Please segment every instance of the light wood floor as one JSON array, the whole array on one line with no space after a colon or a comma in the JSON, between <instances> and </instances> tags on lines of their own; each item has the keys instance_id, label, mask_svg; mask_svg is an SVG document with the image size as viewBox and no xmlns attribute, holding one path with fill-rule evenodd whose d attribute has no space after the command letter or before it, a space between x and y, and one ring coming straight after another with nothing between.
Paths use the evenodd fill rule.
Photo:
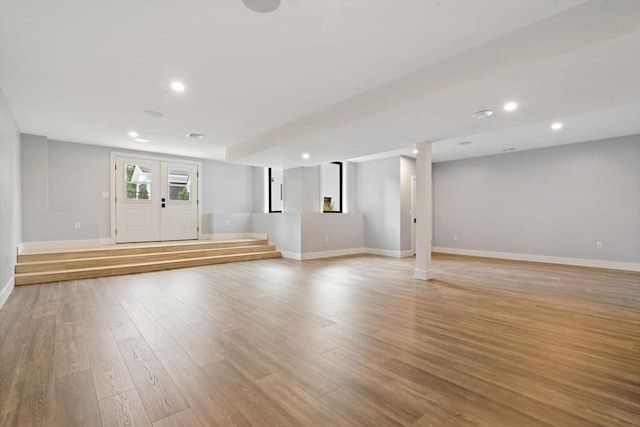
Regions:
<instances>
[{"instance_id":1,"label":"light wood floor","mask_svg":"<svg viewBox=\"0 0 640 427\"><path fill-rule=\"evenodd\" d=\"M117 277L17 287L0 313L0 426L134 426L293 425L538 426L615 426L640 425L640 274L448 256L435 258L436 281L424 282L411 279L413 260L363 256L301 262L281 259L212 266Z\"/></svg>"}]
</instances>

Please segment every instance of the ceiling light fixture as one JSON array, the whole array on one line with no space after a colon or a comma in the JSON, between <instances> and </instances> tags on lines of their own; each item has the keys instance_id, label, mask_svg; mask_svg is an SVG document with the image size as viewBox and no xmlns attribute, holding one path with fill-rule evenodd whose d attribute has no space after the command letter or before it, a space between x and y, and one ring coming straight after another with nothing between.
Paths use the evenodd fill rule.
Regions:
<instances>
[{"instance_id":1,"label":"ceiling light fixture","mask_svg":"<svg viewBox=\"0 0 640 427\"><path fill-rule=\"evenodd\" d=\"M552 124L551 127L552 130L559 130L563 128L563 124L560 122L556 122Z\"/></svg>"},{"instance_id":2,"label":"ceiling light fixture","mask_svg":"<svg viewBox=\"0 0 640 427\"><path fill-rule=\"evenodd\" d=\"M137 142L146 143L150 141L147 139L139 138L135 138L134 141Z\"/></svg>"},{"instance_id":3,"label":"ceiling light fixture","mask_svg":"<svg viewBox=\"0 0 640 427\"><path fill-rule=\"evenodd\" d=\"M164 115L160 112L151 110L145 110L141 113L149 117L154 118L162 118L163 116Z\"/></svg>"},{"instance_id":4,"label":"ceiling light fixture","mask_svg":"<svg viewBox=\"0 0 640 427\"><path fill-rule=\"evenodd\" d=\"M200 134L191 132L186 135L187 138L197 139L199 140L204 138L205 136L204 134Z\"/></svg>"},{"instance_id":5,"label":"ceiling light fixture","mask_svg":"<svg viewBox=\"0 0 640 427\"><path fill-rule=\"evenodd\" d=\"M184 84L178 81L175 81L171 83L171 87L174 91L179 92L184 92L185 88Z\"/></svg>"},{"instance_id":6,"label":"ceiling light fixture","mask_svg":"<svg viewBox=\"0 0 640 427\"><path fill-rule=\"evenodd\" d=\"M457 143L459 144L457 145L468 145L472 144L472 141L462 141Z\"/></svg>"},{"instance_id":7,"label":"ceiling light fixture","mask_svg":"<svg viewBox=\"0 0 640 427\"><path fill-rule=\"evenodd\" d=\"M138 133L134 131L130 131L129 133L128 131L128 136L132 138L136 138L138 137Z\"/></svg>"},{"instance_id":8,"label":"ceiling light fixture","mask_svg":"<svg viewBox=\"0 0 640 427\"><path fill-rule=\"evenodd\" d=\"M306 152L302 154L302 158L305 159L305 160L310 158L310 157L309 153L306 153Z\"/></svg>"},{"instance_id":9,"label":"ceiling light fixture","mask_svg":"<svg viewBox=\"0 0 640 427\"><path fill-rule=\"evenodd\" d=\"M267 13L274 12L280 6L281 0L241 0L245 6L253 11L260 13Z\"/></svg>"},{"instance_id":10,"label":"ceiling light fixture","mask_svg":"<svg viewBox=\"0 0 640 427\"><path fill-rule=\"evenodd\" d=\"M503 107L505 111L512 111L516 110L518 106L517 103L513 102L507 102Z\"/></svg>"},{"instance_id":11,"label":"ceiling light fixture","mask_svg":"<svg viewBox=\"0 0 640 427\"><path fill-rule=\"evenodd\" d=\"M493 111L489 110L480 110L473 113L473 118L480 119L491 117L493 115Z\"/></svg>"}]
</instances>

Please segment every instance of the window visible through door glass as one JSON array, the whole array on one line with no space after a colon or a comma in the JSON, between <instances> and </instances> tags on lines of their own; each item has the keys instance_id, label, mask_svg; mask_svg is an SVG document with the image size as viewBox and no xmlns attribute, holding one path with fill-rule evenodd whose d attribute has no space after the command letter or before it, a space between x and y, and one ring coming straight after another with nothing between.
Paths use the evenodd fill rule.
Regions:
<instances>
[{"instance_id":1,"label":"window visible through door glass","mask_svg":"<svg viewBox=\"0 0 640 427\"><path fill-rule=\"evenodd\" d=\"M125 196L126 200L151 200L151 182L152 184L151 170L150 166L136 164L126 163L124 168L125 178Z\"/></svg>"},{"instance_id":2,"label":"window visible through door glass","mask_svg":"<svg viewBox=\"0 0 640 427\"><path fill-rule=\"evenodd\" d=\"M172 168L168 168L169 201L190 201L191 183L190 171L186 169Z\"/></svg>"}]
</instances>

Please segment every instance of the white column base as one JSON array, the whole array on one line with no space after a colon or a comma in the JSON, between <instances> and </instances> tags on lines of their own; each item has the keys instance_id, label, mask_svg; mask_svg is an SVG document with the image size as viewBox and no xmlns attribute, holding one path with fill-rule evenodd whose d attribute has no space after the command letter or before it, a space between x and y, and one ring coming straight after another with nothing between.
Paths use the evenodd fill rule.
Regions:
<instances>
[{"instance_id":1,"label":"white column base","mask_svg":"<svg viewBox=\"0 0 640 427\"><path fill-rule=\"evenodd\" d=\"M415 269L414 272L414 278L420 279L423 280L430 280L434 278L433 270L427 270Z\"/></svg>"}]
</instances>

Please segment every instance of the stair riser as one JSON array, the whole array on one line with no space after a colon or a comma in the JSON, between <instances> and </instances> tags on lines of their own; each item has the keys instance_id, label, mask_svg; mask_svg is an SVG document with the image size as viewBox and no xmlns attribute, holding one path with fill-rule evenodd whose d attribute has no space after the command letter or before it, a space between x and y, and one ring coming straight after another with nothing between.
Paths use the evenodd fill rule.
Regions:
<instances>
[{"instance_id":1,"label":"stair riser","mask_svg":"<svg viewBox=\"0 0 640 427\"><path fill-rule=\"evenodd\" d=\"M15 268L16 273L29 273L47 271L68 270L72 269L89 268L149 262L176 260L214 256L240 254L249 254L253 252L264 252L271 251L275 249L273 245L261 245L257 246L250 246L186 251L167 253L155 253L130 255L115 257L88 259L51 261L38 263L17 264Z\"/></svg>"},{"instance_id":2,"label":"stair riser","mask_svg":"<svg viewBox=\"0 0 640 427\"><path fill-rule=\"evenodd\" d=\"M253 254L233 255L226 257L203 259L179 260L155 264L151 264L140 266L115 266L111 268L105 268L98 270L92 270L75 272L71 271L64 271L24 277L15 276L15 285L24 285L45 283L69 280L74 280L122 275L191 267L233 262L277 258L281 256L279 251L268 252Z\"/></svg>"},{"instance_id":3,"label":"stair riser","mask_svg":"<svg viewBox=\"0 0 640 427\"><path fill-rule=\"evenodd\" d=\"M195 249L211 249L263 245L268 244L267 240L252 240L244 242L240 241L218 242L213 241L205 243L199 243L195 245L189 244L130 247L101 249L82 251L56 252L48 253L26 254L18 255L18 263L47 261L64 260L74 259L80 257L84 258L118 256L152 253L168 252L191 251Z\"/></svg>"}]
</instances>

